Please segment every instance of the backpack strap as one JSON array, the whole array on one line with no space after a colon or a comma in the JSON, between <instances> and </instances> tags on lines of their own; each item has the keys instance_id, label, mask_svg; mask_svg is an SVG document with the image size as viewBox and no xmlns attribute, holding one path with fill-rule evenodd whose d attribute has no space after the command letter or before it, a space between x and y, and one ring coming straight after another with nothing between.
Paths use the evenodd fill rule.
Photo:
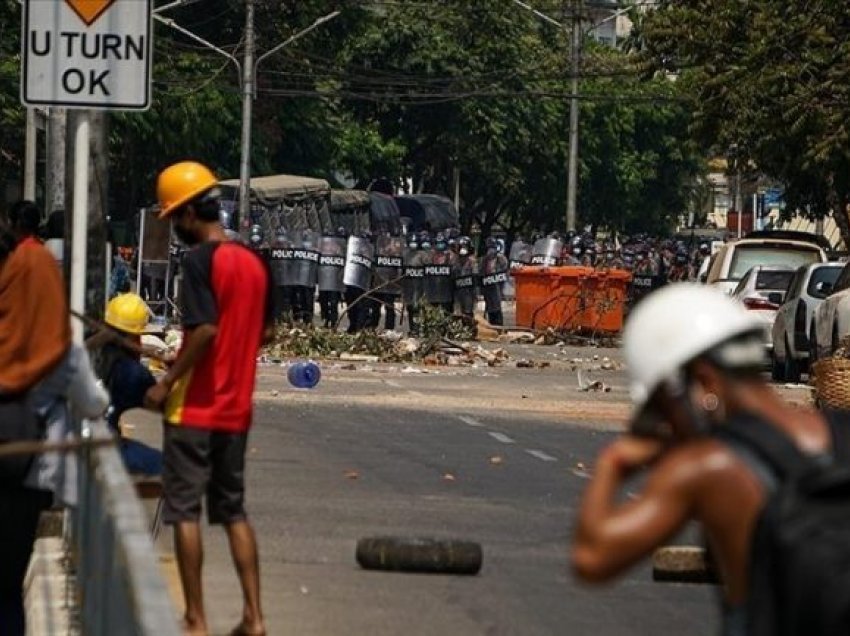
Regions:
<instances>
[{"instance_id":1,"label":"backpack strap","mask_svg":"<svg viewBox=\"0 0 850 636\"><path fill-rule=\"evenodd\" d=\"M786 434L779 429L756 417L749 415L743 415L735 418L726 424L715 429L715 435L719 437L737 441L753 451L760 458L764 460L780 479L787 478L805 471L813 465L814 460L802 452Z\"/></svg>"}]
</instances>

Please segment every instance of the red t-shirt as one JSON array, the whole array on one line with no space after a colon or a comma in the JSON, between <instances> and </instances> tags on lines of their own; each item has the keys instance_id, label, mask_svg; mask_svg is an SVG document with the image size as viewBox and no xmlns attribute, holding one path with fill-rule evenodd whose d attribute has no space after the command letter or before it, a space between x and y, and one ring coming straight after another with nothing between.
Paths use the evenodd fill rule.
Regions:
<instances>
[{"instance_id":1,"label":"red t-shirt","mask_svg":"<svg viewBox=\"0 0 850 636\"><path fill-rule=\"evenodd\" d=\"M208 350L197 362L193 369L176 382L166 404L165 419L171 424L229 432L246 432L250 426L252 417L252 397L255 384L256 359L265 326L272 312L270 276L266 264L254 253L239 243L204 243L186 254L182 262L183 281L180 300L185 343L194 328L204 324L214 324L218 328L216 337Z\"/></svg>"}]
</instances>

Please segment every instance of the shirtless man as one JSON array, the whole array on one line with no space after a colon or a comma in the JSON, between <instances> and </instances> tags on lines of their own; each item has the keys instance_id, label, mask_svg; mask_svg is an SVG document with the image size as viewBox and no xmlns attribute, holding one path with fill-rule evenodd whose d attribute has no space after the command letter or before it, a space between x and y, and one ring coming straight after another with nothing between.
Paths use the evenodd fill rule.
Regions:
<instances>
[{"instance_id":1,"label":"shirtless man","mask_svg":"<svg viewBox=\"0 0 850 636\"><path fill-rule=\"evenodd\" d=\"M626 327L623 346L630 377L630 393L635 409L630 431L603 450L596 463L594 476L582 500L571 556L576 575L589 582L608 581L649 555L691 520L699 521L704 527L723 580L724 636L745 635L747 627L748 571L752 536L768 492L763 471L738 450L710 435L712 429L734 425L746 425L745 418L757 418L783 432L805 453L817 454L831 451L832 437L823 416L816 411L794 409L784 402L762 377L763 348L759 343L760 326L745 310L716 290L692 284L673 284L653 294L637 307ZM617 495L626 478L644 468L648 473L643 491L637 499L620 504Z\"/></svg>"}]
</instances>

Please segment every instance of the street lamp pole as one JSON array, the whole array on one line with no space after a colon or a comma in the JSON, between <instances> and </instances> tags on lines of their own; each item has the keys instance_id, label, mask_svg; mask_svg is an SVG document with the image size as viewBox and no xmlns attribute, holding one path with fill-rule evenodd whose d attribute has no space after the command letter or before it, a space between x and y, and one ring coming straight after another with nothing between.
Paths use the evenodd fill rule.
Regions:
<instances>
[{"instance_id":1,"label":"street lamp pole","mask_svg":"<svg viewBox=\"0 0 850 636\"><path fill-rule=\"evenodd\" d=\"M255 0L246 0L245 48L242 63L231 54L175 23L174 20L163 17L158 13L172 7L192 3L198 0L176 0L172 4L167 5L154 14L155 19L209 48L233 62L239 74L242 100L242 115L239 192L239 212L247 212L250 205L250 168L252 125L252 108L256 90L257 70L260 64L271 55L304 36L316 28L340 15L340 11L335 11L319 18L309 26L269 50L255 60L256 48L255 15Z\"/></svg>"},{"instance_id":2,"label":"street lamp pole","mask_svg":"<svg viewBox=\"0 0 850 636\"><path fill-rule=\"evenodd\" d=\"M581 27L582 0L573 0L572 23L570 36L571 44L570 77L570 113L569 118L567 163L566 224L568 231L575 231L577 224L577 189L578 185L579 121L580 110L579 95L579 65L583 33ZM512 0L514 3L545 21L566 30L565 25L534 8L522 0Z\"/></svg>"},{"instance_id":3,"label":"street lamp pole","mask_svg":"<svg viewBox=\"0 0 850 636\"><path fill-rule=\"evenodd\" d=\"M568 231L575 231L577 223L577 213L576 209L578 178L579 126L579 112L580 104L578 96L579 89L578 80L582 40L581 21L582 0L573 0L572 33L571 66L571 88L570 107L567 188L566 223Z\"/></svg>"},{"instance_id":4,"label":"street lamp pole","mask_svg":"<svg viewBox=\"0 0 850 636\"><path fill-rule=\"evenodd\" d=\"M255 37L254 24L255 7L254 0L245 0L246 4L245 47L242 69L242 120L239 193L239 216L242 221L249 218L248 214L250 202L250 168L252 121L252 111L255 73L254 66Z\"/></svg>"}]
</instances>

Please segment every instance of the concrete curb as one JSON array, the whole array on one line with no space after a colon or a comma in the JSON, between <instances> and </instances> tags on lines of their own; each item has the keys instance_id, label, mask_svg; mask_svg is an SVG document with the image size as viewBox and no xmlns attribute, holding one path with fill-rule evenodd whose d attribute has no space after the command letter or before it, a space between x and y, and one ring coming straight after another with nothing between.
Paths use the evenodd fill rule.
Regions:
<instances>
[{"instance_id":1,"label":"concrete curb","mask_svg":"<svg viewBox=\"0 0 850 636\"><path fill-rule=\"evenodd\" d=\"M79 633L78 625L75 616L72 575L68 570L67 557L62 537L44 537L36 541L24 584L24 597L27 622L27 635L34 636L62 634L75 635Z\"/></svg>"}]
</instances>

